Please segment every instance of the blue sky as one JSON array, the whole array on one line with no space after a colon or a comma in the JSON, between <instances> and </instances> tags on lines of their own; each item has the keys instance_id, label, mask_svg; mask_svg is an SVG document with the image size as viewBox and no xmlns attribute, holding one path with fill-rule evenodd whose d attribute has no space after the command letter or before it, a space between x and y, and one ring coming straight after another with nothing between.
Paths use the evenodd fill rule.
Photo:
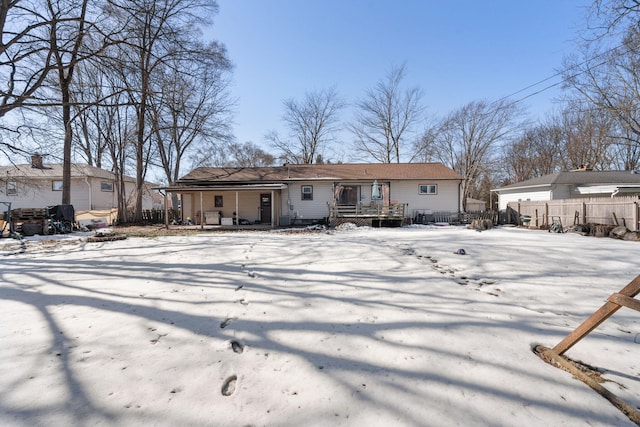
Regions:
<instances>
[{"instance_id":1,"label":"blue sky","mask_svg":"<svg viewBox=\"0 0 640 427\"><path fill-rule=\"evenodd\" d=\"M335 86L347 102L354 102L386 75L392 66L405 63L407 72L404 85L422 87L427 114L441 116L471 101L483 99L494 100L514 93L553 75L560 69L563 57L576 49L577 32L583 25L589 0L487 0L432 1L428 0L218 0L219 12L205 36L225 43L234 66L232 93L238 100L234 130L239 143L249 141L267 148L263 136L274 129L285 135L281 119L283 111L282 101L287 98L301 99L306 92ZM531 97L524 101L533 119L542 117L554 109L552 99L559 94L557 88ZM514 101L560 80L556 78L513 96ZM348 107L343 114L346 121L351 113ZM349 135L344 133L340 136L348 143Z\"/></svg>"}]
</instances>

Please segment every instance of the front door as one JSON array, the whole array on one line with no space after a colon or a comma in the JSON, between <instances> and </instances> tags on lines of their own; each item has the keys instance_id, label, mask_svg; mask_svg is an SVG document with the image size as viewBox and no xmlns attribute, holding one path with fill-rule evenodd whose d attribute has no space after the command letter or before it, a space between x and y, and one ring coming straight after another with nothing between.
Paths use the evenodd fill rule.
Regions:
<instances>
[{"instance_id":1,"label":"front door","mask_svg":"<svg viewBox=\"0 0 640 427\"><path fill-rule=\"evenodd\" d=\"M272 200L271 199L271 194L266 193L260 195L260 220L262 224L270 224L272 220L271 209Z\"/></svg>"},{"instance_id":2,"label":"front door","mask_svg":"<svg viewBox=\"0 0 640 427\"><path fill-rule=\"evenodd\" d=\"M339 197L338 204L341 205L357 205L360 199L360 186L354 185L344 185Z\"/></svg>"}]
</instances>

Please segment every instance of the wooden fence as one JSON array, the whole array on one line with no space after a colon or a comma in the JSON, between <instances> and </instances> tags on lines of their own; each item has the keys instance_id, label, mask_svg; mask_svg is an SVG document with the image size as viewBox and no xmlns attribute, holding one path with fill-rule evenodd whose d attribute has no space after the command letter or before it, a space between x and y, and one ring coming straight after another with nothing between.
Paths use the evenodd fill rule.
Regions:
<instances>
[{"instance_id":1,"label":"wooden fence","mask_svg":"<svg viewBox=\"0 0 640 427\"><path fill-rule=\"evenodd\" d=\"M165 224L165 209L153 209L151 210L142 210L142 224ZM169 222L180 219L181 215L180 211L178 210L169 209L168 212L169 218ZM128 218L134 218L134 211L127 211Z\"/></svg>"},{"instance_id":2,"label":"wooden fence","mask_svg":"<svg viewBox=\"0 0 640 427\"><path fill-rule=\"evenodd\" d=\"M597 198L583 198L542 201L534 201L512 202L508 204L508 208L512 213L511 222L520 223L523 216L530 216L530 227L548 227L555 219L559 219L564 226L593 223L600 224L625 225L630 231L640 231L639 219L640 215L639 206L640 199L636 196L607 198L603 197Z\"/></svg>"}]
</instances>

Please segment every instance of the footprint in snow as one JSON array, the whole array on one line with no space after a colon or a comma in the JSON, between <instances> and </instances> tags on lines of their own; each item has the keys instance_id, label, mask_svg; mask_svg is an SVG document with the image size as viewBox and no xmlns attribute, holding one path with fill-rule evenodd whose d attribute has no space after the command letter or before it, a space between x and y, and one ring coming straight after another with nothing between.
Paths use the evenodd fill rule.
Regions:
<instances>
[{"instance_id":1,"label":"footprint in snow","mask_svg":"<svg viewBox=\"0 0 640 427\"><path fill-rule=\"evenodd\" d=\"M235 392L237 381L237 377L236 375L232 375L224 381L223 386L222 384L221 392L223 396L230 396Z\"/></svg>"},{"instance_id":2,"label":"footprint in snow","mask_svg":"<svg viewBox=\"0 0 640 427\"><path fill-rule=\"evenodd\" d=\"M235 341L231 341L231 347L234 353L241 354L242 354L244 350L244 346L243 344L239 342L234 340Z\"/></svg>"},{"instance_id":3,"label":"footprint in snow","mask_svg":"<svg viewBox=\"0 0 640 427\"><path fill-rule=\"evenodd\" d=\"M233 318L228 318L221 322L220 327L222 329L226 328L233 320L236 320Z\"/></svg>"}]
</instances>

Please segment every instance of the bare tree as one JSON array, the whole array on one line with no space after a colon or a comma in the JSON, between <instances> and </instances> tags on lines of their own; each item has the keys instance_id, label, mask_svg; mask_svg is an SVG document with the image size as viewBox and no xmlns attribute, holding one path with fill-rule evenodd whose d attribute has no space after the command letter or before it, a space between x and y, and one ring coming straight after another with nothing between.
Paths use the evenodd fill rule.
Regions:
<instances>
[{"instance_id":1,"label":"bare tree","mask_svg":"<svg viewBox=\"0 0 640 427\"><path fill-rule=\"evenodd\" d=\"M206 46L197 45L192 48L192 56L163 66L163 71L160 75L160 91L150 98L150 121L161 164L168 182L175 182L180 176L180 166L186 152L196 143L210 144L215 148L217 143L228 141L231 137L229 123L233 101L227 92L228 82L226 73L231 69L224 48L216 43L211 43ZM191 72L178 74L174 70L180 68L180 64L191 67Z\"/></svg>"},{"instance_id":2,"label":"bare tree","mask_svg":"<svg viewBox=\"0 0 640 427\"><path fill-rule=\"evenodd\" d=\"M614 35L618 29L630 26L637 25L640 14L640 0L594 0L591 6L588 17L589 23L587 30L592 33L597 38Z\"/></svg>"},{"instance_id":3,"label":"bare tree","mask_svg":"<svg viewBox=\"0 0 640 427\"><path fill-rule=\"evenodd\" d=\"M64 120L63 125L65 132L63 155L64 166L62 199L63 203L69 203L71 130L70 123L70 88L75 66L86 54L83 44L83 39L89 26L86 20L87 0L70 0L62 2L51 0L32 0L30 1L0 1L0 24L3 42L0 46L0 77L3 81L3 88L0 92L0 117L5 117L8 113L19 109L41 107L47 109L49 114L52 107L62 107ZM11 147L2 142L8 147L15 151L16 147Z\"/></svg>"},{"instance_id":4,"label":"bare tree","mask_svg":"<svg viewBox=\"0 0 640 427\"><path fill-rule=\"evenodd\" d=\"M229 154L229 160L227 164L228 166L239 167L259 167L272 166L275 162L276 158L251 142L246 142L242 144L229 144L228 150Z\"/></svg>"},{"instance_id":5,"label":"bare tree","mask_svg":"<svg viewBox=\"0 0 640 427\"><path fill-rule=\"evenodd\" d=\"M191 49L191 55L163 65L159 78L159 91L149 98L149 119L160 165L164 171L167 182L176 182L180 177L181 166L188 150L192 150L197 145L207 145L215 149L220 149L223 143L231 139L230 118L233 101L227 92L228 80L226 74L231 68L224 48L216 43L210 43L205 46L195 42ZM190 72L177 74L174 70L189 67ZM174 206L177 206L177 195L173 195Z\"/></svg>"},{"instance_id":6,"label":"bare tree","mask_svg":"<svg viewBox=\"0 0 640 427\"><path fill-rule=\"evenodd\" d=\"M640 166L640 136L631 131L626 127L615 122L616 129L611 136L613 142L610 146L610 155L613 169L622 170L630 171L637 170Z\"/></svg>"},{"instance_id":7,"label":"bare tree","mask_svg":"<svg viewBox=\"0 0 640 427\"><path fill-rule=\"evenodd\" d=\"M561 129L554 123L542 123L527 129L511 143L507 146L503 153L503 163L506 167L507 177L502 177L511 183L518 182L558 171L561 163L561 149L563 145Z\"/></svg>"},{"instance_id":8,"label":"bare tree","mask_svg":"<svg viewBox=\"0 0 640 427\"><path fill-rule=\"evenodd\" d=\"M86 29L86 20L88 0L80 0L76 2L63 3L48 1L48 11L53 23L51 27L51 50L57 74L57 82L61 97L62 119L64 130L62 192L61 204L70 204L71 198L71 150L73 135L71 112L71 86L77 63L88 53L81 51ZM72 16L78 19L61 23L54 21L54 16Z\"/></svg>"},{"instance_id":9,"label":"bare tree","mask_svg":"<svg viewBox=\"0 0 640 427\"><path fill-rule=\"evenodd\" d=\"M492 103L484 101L477 101L469 103L445 117L439 124L435 132L430 132L431 137L424 141L434 145L428 149L435 159L450 167L463 176L462 189L462 207L466 210L466 199L474 196L473 192L483 174L490 172L492 164L497 160L496 149L501 145L512 139L517 131L516 119L521 112L517 105L503 100Z\"/></svg>"},{"instance_id":10,"label":"bare tree","mask_svg":"<svg viewBox=\"0 0 640 427\"><path fill-rule=\"evenodd\" d=\"M53 26L72 20L72 18L55 14L50 16L46 15L49 9L47 0L26 2L17 0L2 0L0 4L0 29L2 33L2 42L0 46L0 75L3 83L0 93L0 117L4 116L11 110L27 105L37 104L35 96L37 91L43 86L49 73L56 68L53 56L53 49L55 42L50 36Z\"/></svg>"},{"instance_id":11,"label":"bare tree","mask_svg":"<svg viewBox=\"0 0 640 427\"><path fill-rule=\"evenodd\" d=\"M576 106L570 106L562 112L561 120L562 140L562 148L561 162L563 170L570 170L588 166L597 170L609 170L611 166L611 160L609 154L611 142L612 118L605 110L592 108L583 110Z\"/></svg>"},{"instance_id":12,"label":"bare tree","mask_svg":"<svg viewBox=\"0 0 640 427\"><path fill-rule=\"evenodd\" d=\"M606 39L589 40L582 48L581 54L572 56L565 60L565 79L567 86L577 93L576 98L583 98L588 105L581 111L598 111L597 115L615 120L609 127L614 133L608 136L617 144L627 145L624 147L618 147L618 152L626 151L632 153L637 150L640 137L640 37L638 6L635 1L613 0L606 4L598 1L594 3L606 17L603 26L608 31L616 30L613 38L617 43L617 37L622 33L621 43L613 48L605 43Z\"/></svg>"},{"instance_id":13,"label":"bare tree","mask_svg":"<svg viewBox=\"0 0 640 427\"><path fill-rule=\"evenodd\" d=\"M153 130L148 124L148 116L150 112L151 97L160 90L158 76L162 73L163 67L176 58L189 56L191 43L198 35L198 25L206 23L207 18L217 11L217 4L212 0L159 0L151 2L146 0L108 0L108 10L113 18L128 25L122 36L124 43L120 47L118 68L128 90L129 102L136 106L137 123L135 148L136 168L136 201L133 221L138 222L142 219L142 203L143 187L150 156L153 152L151 134ZM173 70L178 74L186 70Z\"/></svg>"},{"instance_id":14,"label":"bare tree","mask_svg":"<svg viewBox=\"0 0 640 427\"><path fill-rule=\"evenodd\" d=\"M345 105L334 86L328 89L306 93L301 101L290 98L283 101L284 111L282 118L288 129L290 139L282 140L276 132L271 132L265 137L279 153L280 157L289 163L312 164L318 157L322 156L327 146L335 140L335 135L339 128L339 114Z\"/></svg>"},{"instance_id":15,"label":"bare tree","mask_svg":"<svg viewBox=\"0 0 640 427\"><path fill-rule=\"evenodd\" d=\"M354 121L349 127L355 138L355 147L356 151L379 162L384 163L400 162L405 146L409 146L414 127L420 119L424 109L421 103L423 94L420 88L413 87L402 90L401 84L405 74L405 65L393 67L384 79L378 82L375 87L367 91L366 95L355 103L357 108Z\"/></svg>"},{"instance_id":16,"label":"bare tree","mask_svg":"<svg viewBox=\"0 0 640 427\"><path fill-rule=\"evenodd\" d=\"M107 140L102 131L102 117L106 108L105 99L110 99L109 103L115 103L111 96L117 96L119 89L113 87L97 62L84 62L79 65L74 86L73 99L73 113L76 118L73 122L74 130L74 143L73 147L76 151L76 156L85 160L89 165L101 168L103 164L104 156L107 151ZM107 88L113 88L116 93L111 93Z\"/></svg>"}]
</instances>

